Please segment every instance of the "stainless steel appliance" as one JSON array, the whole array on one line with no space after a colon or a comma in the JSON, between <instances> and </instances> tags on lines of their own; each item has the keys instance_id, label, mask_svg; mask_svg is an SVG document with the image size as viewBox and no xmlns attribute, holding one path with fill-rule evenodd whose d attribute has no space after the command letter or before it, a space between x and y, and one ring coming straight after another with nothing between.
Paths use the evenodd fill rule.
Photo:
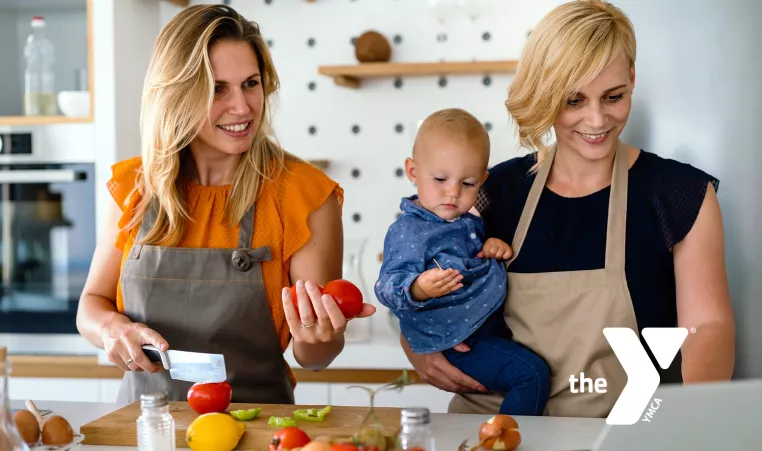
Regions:
<instances>
[{"instance_id":1,"label":"stainless steel appliance","mask_svg":"<svg viewBox=\"0 0 762 451\"><path fill-rule=\"evenodd\" d=\"M78 302L89 268L95 246L95 199L93 163L46 163L33 159L30 134L0 134L0 333L42 333L46 334L77 333L75 321Z\"/></svg>"}]
</instances>

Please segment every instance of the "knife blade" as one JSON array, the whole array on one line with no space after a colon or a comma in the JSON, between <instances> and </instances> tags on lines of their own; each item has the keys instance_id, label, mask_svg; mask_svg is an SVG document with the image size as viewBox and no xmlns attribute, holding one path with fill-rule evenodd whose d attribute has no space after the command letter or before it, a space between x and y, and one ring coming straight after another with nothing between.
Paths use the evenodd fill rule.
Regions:
<instances>
[{"instance_id":1,"label":"knife blade","mask_svg":"<svg viewBox=\"0 0 762 451\"><path fill-rule=\"evenodd\" d=\"M143 345L142 348L147 357L154 363L161 363L164 368L168 370L171 378L177 380L206 383L209 382L224 382L227 378L224 356L221 354L213 354L172 350L162 351L156 347L151 345Z\"/></svg>"}]
</instances>

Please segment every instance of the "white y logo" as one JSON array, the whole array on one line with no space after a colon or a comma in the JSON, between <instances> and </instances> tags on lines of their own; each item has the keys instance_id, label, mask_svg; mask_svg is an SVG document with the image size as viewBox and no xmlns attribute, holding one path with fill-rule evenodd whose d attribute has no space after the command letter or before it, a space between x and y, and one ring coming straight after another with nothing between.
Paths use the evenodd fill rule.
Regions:
<instances>
[{"instance_id":1,"label":"white y logo","mask_svg":"<svg viewBox=\"0 0 762 451\"><path fill-rule=\"evenodd\" d=\"M627 383L608 416L606 422L612 425L631 425L636 423L650 401L660 382L660 377L634 331L628 328L604 328L603 333L628 377ZM687 336L688 330L684 328L644 328L641 333L658 363L664 369L669 367Z\"/></svg>"}]
</instances>

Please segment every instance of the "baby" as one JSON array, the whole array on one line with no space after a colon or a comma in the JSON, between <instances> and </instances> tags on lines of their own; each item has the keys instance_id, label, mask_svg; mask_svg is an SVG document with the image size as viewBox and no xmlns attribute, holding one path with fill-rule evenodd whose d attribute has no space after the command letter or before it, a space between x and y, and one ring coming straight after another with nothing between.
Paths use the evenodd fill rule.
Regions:
<instances>
[{"instance_id":1,"label":"baby","mask_svg":"<svg viewBox=\"0 0 762 451\"><path fill-rule=\"evenodd\" d=\"M505 392L506 396L499 413L513 415L542 415L549 392L549 370L543 359L512 340L503 320L503 304L506 293L506 269L502 261L510 256L510 247L496 237L485 240L482 219L469 212L475 203L480 188L488 176L490 141L487 131L474 116L460 109L445 109L431 114L421 123L413 148L413 156L405 161L406 175L417 189L417 195L401 200L402 213L390 227L385 238L384 259L375 288L376 297L399 318L401 330L414 353L422 354L440 352L455 366L492 391ZM451 348L463 342L471 349L465 353Z\"/></svg>"}]
</instances>

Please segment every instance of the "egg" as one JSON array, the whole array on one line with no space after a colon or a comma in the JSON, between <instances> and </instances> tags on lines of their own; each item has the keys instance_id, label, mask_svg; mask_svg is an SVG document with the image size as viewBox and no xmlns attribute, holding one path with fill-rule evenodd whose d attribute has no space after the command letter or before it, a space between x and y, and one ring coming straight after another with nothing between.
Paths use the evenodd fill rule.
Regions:
<instances>
[{"instance_id":1,"label":"egg","mask_svg":"<svg viewBox=\"0 0 762 451\"><path fill-rule=\"evenodd\" d=\"M72 442L74 433L69 423L62 417L56 415L51 417L43 424L42 435L43 444L50 445L54 445L67 444Z\"/></svg>"},{"instance_id":2,"label":"egg","mask_svg":"<svg viewBox=\"0 0 762 451\"><path fill-rule=\"evenodd\" d=\"M17 429L23 440L28 444L37 444L40 437L40 429L36 418L29 410L19 410L13 414L13 419Z\"/></svg>"}]
</instances>

